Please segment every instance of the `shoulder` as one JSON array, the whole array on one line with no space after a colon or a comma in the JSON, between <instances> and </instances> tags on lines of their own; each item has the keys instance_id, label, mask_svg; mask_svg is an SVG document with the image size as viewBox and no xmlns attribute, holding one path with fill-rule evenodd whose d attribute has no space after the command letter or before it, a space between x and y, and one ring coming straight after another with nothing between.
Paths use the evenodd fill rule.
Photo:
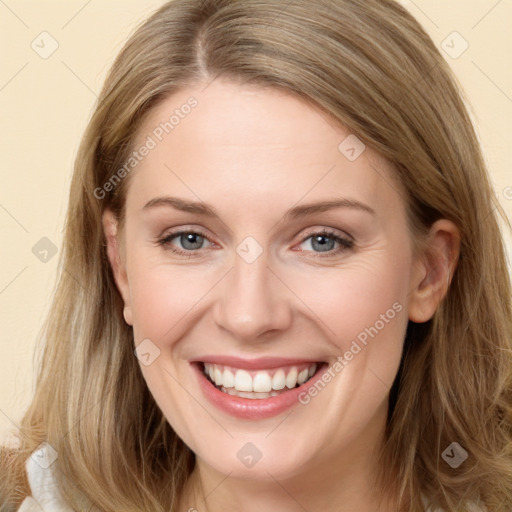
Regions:
<instances>
[{"instance_id":1,"label":"shoulder","mask_svg":"<svg viewBox=\"0 0 512 512\"><path fill-rule=\"evenodd\" d=\"M64 501L58 489L54 474L53 464L56 459L56 453L48 444L44 443L36 450L31 455L26 461L25 466L30 489L32 496L25 498L17 512L74 512Z\"/></svg>"}]
</instances>

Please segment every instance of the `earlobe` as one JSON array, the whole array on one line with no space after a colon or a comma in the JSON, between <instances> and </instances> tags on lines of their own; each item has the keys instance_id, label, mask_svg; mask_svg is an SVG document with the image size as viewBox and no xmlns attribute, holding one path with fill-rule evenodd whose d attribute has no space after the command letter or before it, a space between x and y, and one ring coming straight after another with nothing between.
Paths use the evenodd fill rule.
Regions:
<instances>
[{"instance_id":1,"label":"earlobe","mask_svg":"<svg viewBox=\"0 0 512 512\"><path fill-rule=\"evenodd\" d=\"M123 315L126 323L129 325L133 325L132 312L132 310L130 306L125 306L123 311Z\"/></svg>"},{"instance_id":2,"label":"earlobe","mask_svg":"<svg viewBox=\"0 0 512 512\"><path fill-rule=\"evenodd\" d=\"M460 251L460 232L454 223L445 219L441 219L433 224L428 237L426 250L417 266L418 270L413 278L413 289L409 296L408 311L410 320L420 324L431 319L447 292L456 267Z\"/></svg>"},{"instance_id":3,"label":"earlobe","mask_svg":"<svg viewBox=\"0 0 512 512\"><path fill-rule=\"evenodd\" d=\"M132 315L128 282L125 266L122 260L118 232L118 222L114 214L111 210L105 210L102 216L102 220L106 243L107 256L111 266L116 285L122 297L125 304L124 313L125 322L132 326Z\"/></svg>"}]
</instances>

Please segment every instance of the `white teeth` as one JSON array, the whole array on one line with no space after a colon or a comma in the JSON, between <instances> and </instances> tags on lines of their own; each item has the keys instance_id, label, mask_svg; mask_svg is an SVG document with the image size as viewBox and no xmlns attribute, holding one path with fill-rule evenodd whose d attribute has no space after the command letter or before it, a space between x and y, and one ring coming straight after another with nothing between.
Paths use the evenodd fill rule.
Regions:
<instances>
[{"instance_id":1,"label":"white teeth","mask_svg":"<svg viewBox=\"0 0 512 512\"><path fill-rule=\"evenodd\" d=\"M235 384L234 374L229 370L228 369L224 369L223 376L223 380L222 385L226 388L233 388Z\"/></svg>"},{"instance_id":2,"label":"white teeth","mask_svg":"<svg viewBox=\"0 0 512 512\"><path fill-rule=\"evenodd\" d=\"M267 393L245 392L238 391L232 388L226 388L222 387L221 390L224 392L233 396L236 396L244 398L255 399L263 399L272 397L280 394L274 391Z\"/></svg>"},{"instance_id":3,"label":"white teeth","mask_svg":"<svg viewBox=\"0 0 512 512\"><path fill-rule=\"evenodd\" d=\"M247 371L243 370L237 370L235 376L234 381L234 385L235 389L239 391L252 392L253 390L253 383L251 375Z\"/></svg>"},{"instance_id":4,"label":"white teeth","mask_svg":"<svg viewBox=\"0 0 512 512\"><path fill-rule=\"evenodd\" d=\"M221 385L223 382L223 375L221 371L218 367L215 367L214 370L214 380L216 385Z\"/></svg>"},{"instance_id":5,"label":"white teeth","mask_svg":"<svg viewBox=\"0 0 512 512\"><path fill-rule=\"evenodd\" d=\"M292 368L286 377L286 386L290 389L294 388L295 387L297 383L297 379L298 375L297 368L293 367Z\"/></svg>"},{"instance_id":6,"label":"white teeth","mask_svg":"<svg viewBox=\"0 0 512 512\"><path fill-rule=\"evenodd\" d=\"M245 394L249 394L251 398L266 398L280 394L273 392L285 390L285 388L292 389L298 385L302 385L315 374L317 367L314 363L307 368L302 367L300 373L296 366L274 370L251 372L245 370L230 368L219 365L208 363L204 363L204 372L216 386L221 387L223 391L236 396L242 396L248 398Z\"/></svg>"},{"instance_id":7,"label":"white teeth","mask_svg":"<svg viewBox=\"0 0 512 512\"><path fill-rule=\"evenodd\" d=\"M253 379L253 392L270 392L272 388L272 380L269 374L265 372L258 372Z\"/></svg>"},{"instance_id":8,"label":"white teeth","mask_svg":"<svg viewBox=\"0 0 512 512\"><path fill-rule=\"evenodd\" d=\"M304 383L308 378L309 373L309 369L307 368L306 368L299 373L297 379L297 383L300 385Z\"/></svg>"},{"instance_id":9,"label":"white teeth","mask_svg":"<svg viewBox=\"0 0 512 512\"><path fill-rule=\"evenodd\" d=\"M286 377L284 371L285 370L279 369L274 375L272 379L272 388L275 390L283 390L286 384Z\"/></svg>"}]
</instances>

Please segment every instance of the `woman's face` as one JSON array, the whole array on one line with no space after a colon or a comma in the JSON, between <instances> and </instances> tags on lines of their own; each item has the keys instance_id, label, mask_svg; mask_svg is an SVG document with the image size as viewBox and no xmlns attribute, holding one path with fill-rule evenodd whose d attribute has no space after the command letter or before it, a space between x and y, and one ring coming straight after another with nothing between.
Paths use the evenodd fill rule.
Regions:
<instances>
[{"instance_id":1,"label":"woman's face","mask_svg":"<svg viewBox=\"0 0 512 512\"><path fill-rule=\"evenodd\" d=\"M307 470L326 470L335 463L365 464L380 443L386 420L388 395L399 366L412 295L423 275L413 257L404 201L389 165L352 135L307 104L284 92L216 80L210 86L191 87L169 98L153 110L138 133L136 148L147 147L138 151L126 199L126 220L121 247L122 267L115 277L127 306L125 317L132 326L141 369L150 391L171 425L196 454L201 465L231 476L285 479Z\"/></svg>"}]
</instances>

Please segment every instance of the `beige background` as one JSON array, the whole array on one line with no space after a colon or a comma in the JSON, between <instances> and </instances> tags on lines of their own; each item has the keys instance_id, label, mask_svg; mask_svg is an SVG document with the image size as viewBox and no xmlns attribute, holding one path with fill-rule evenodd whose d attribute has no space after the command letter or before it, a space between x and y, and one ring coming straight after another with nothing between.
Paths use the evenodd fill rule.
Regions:
<instances>
[{"instance_id":1,"label":"beige background","mask_svg":"<svg viewBox=\"0 0 512 512\"><path fill-rule=\"evenodd\" d=\"M0 309L2 330L0 340L0 441L8 442L7 431L16 425L31 396L34 379L36 337L48 306L55 280L73 159L82 133L107 70L121 46L136 25L163 2L155 0L68 0L56 1L0 0L0 36L2 52L0 75L1 140L3 149L0 170L0 227L2 235L0 270ZM480 135L496 192L509 217L512 217L512 174L510 170L512 140L512 81L510 66L512 3L507 0L405 0L401 1L426 28L438 46L449 45L452 57L441 50L451 65L464 88ZM33 247L44 249L48 241L39 242L45 236L56 248L57 254L48 253L46 263L33 253ZM58 49L50 56L44 55L58 43ZM507 233L508 251L512 254L510 238ZM453 59L466 45L470 44L465 52Z\"/></svg>"}]
</instances>

